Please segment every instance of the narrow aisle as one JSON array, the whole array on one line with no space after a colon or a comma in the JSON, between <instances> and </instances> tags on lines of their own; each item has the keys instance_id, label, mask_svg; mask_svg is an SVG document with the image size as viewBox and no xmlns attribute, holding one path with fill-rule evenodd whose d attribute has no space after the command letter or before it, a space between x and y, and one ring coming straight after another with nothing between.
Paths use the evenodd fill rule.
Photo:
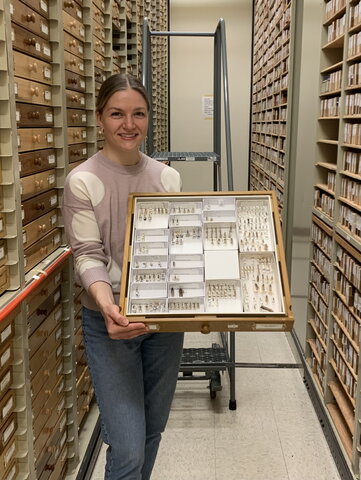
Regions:
<instances>
[{"instance_id":1,"label":"narrow aisle","mask_svg":"<svg viewBox=\"0 0 361 480\"><path fill-rule=\"evenodd\" d=\"M258 369L245 368L236 370L237 411L228 410L229 390L227 374L222 376L223 388L215 400L211 400L207 388L208 383L204 381L182 381L178 383L169 421L162 440L152 480L339 480L340 478L302 379L301 372L296 369ZM236 335L236 360L242 362L294 363L295 360L284 333L252 333L240 333ZM219 335L203 336L199 334L186 334L186 347L209 346L213 341L219 343ZM93 475L92 480L104 479L105 446L99 456Z\"/></svg>"}]
</instances>

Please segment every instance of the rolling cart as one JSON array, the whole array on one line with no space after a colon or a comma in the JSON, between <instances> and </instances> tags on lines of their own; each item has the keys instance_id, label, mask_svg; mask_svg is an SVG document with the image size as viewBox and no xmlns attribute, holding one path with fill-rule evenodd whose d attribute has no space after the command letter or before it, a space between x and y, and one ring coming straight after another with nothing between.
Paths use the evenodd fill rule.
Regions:
<instances>
[{"instance_id":1,"label":"rolling cart","mask_svg":"<svg viewBox=\"0 0 361 480\"><path fill-rule=\"evenodd\" d=\"M143 23L142 56L142 81L148 92L152 92L152 79L151 68L152 62L151 37L210 37L214 38L213 75L213 98L214 102L213 119L213 152L155 152L153 148L153 117L150 117L148 134L146 146L148 155L160 161L168 163L189 161L196 162L213 162L213 191L222 191L221 170L221 114L222 90L223 95L225 130L228 190L233 191L233 178L228 85L228 75L225 26L224 20L220 19L214 32L191 32L151 31L146 17ZM230 389L229 410L236 410L235 385L235 332L220 333L221 345L214 342L210 348L184 348L182 357L179 380L209 380L210 397L214 399L218 391L222 390L221 373L228 371L230 382ZM203 376L198 374L203 372Z\"/></svg>"}]
</instances>

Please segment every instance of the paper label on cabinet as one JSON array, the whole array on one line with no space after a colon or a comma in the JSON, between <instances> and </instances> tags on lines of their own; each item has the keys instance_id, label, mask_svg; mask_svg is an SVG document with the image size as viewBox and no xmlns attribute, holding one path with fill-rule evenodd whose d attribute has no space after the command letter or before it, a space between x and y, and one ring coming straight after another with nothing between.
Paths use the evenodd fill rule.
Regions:
<instances>
[{"instance_id":1,"label":"paper label on cabinet","mask_svg":"<svg viewBox=\"0 0 361 480\"><path fill-rule=\"evenodd\" d=\"M83 155L86 155L87 153L87 149L84 147L82 151Z\"/></svg>"},{"instance_id":2,"label":"paper label on cabinet","mask_svg":"<svg viewBox=\"0 0 361 480\"><path fill-rule=\"evenodd\" d=\"M56 175L52 174L48 176L48 182L50 185L54 183L55 181L55 176Z\"/></svg>"},{"instance_id":3,"label":"paper label on cabinet","mask_svg":"<svg viewBox=\"0 0 361 480\"><path fill-rule=\"evenodd\" d=\"M81 119L82 123L86 123L87 119L86 114L82 114Z\"/></svg>"},{"instance_id":4,"label":"paper label on cabinet","mask_svg":"<svg viewBox=\"0 0 361 480\"><path fill-rule=\"evenodd\" d=\"M83 80L81 80L80 83L81 88L85 88L85 81Z\"/></svg>"},{"instance_id":5,"label":"paper label on cabinet","mask_svg":"<svg viewBox=\"0 0 361 480\"><path fill-rule=\"evenodd\" d=\"M55 205L57 202L57 197L58 196L54 195L50 198L50 202L51 206Z\"/></svg>"},{"instance_id":6,"label":"paper label on cabinet","mask_svg":"<svg viewBox=\"0 0 361 480\"><path fill-rule=\"evenodd\" d=\"M44 99L47 101L51 101L51 92L47 90L45 91L44 92Z\"/></svg>"},{"instance_id":7,"label":"paper label on cabinet","mask_svg":"<svg viewBox=\"0 0 361 480\"><path fill-rule=\"evenodd\" d=\"M80 43L78 46L78 52L81 54L83 54L83 50L84 52L83 47Z\"/></svg>"},{"instance_id":8,"label":"paper label on cabinet","mask_svg":"<svg viewBox=\"0 0 361 480\"><path fill-rule=\"evenodd\" d=\"M44 45L43 47L43 51L44 55L48 56L49 57L51 56L51 52L50 48Z\"/></svg>"},{"instance_id":9,"label":"paper label on cabinet","mask_svg":"<svg viewBox=\"0 0 361 480\"><path fill-rule=\"evenodd\" d=\"M48 158L48 164L50 165L55 163L55 155L53 154L51 155L50 155L46 158Z\"/></svg>"},{"instance_id":10,"label":"paper label on cabinet","mask_svg":"<svg viewBox=\"0 0 361 480\"><path fill-rule=\"evenodd\" d=\"M13 15L14 13L14 8L12 3L10 3L10 14Z\"/></svg>"},{"instance_id":11,"label":"paper label on cabinet","mask_svg":"<svg viewBox=\"0 0 361 480\"><path fill-rule=\"evenodd\" d=\"M79 31L79 33L81 37L85 37L85 31L83 27L81 27Z\"/></svg>"},{"instance_id":12,"label":"paper label on cabinet","mask_svg":"<svg viewBox=\"0 0 361 480\"><path fill-rule=\"evenodd\" d=\"M4 247L1 247L0 250L0 259L3 259L5 256L5 251Z\"/></svg>"},{"instance_id":13,"label":"paper label on cabinet","mask_svg":"<svg viewBox=\"0 0 361 480\"><path fill-rule=\"evenodd\" d=\"M80 71L84 71L84 64L83 63L79 63L79 69Z\"/></svg>"},{"instance_id":14,"label":"paper label on cabinet","mask_svg":"<svg viewBox=\"0 0 361 480\"><path fill-rule=\"evenodd\" d=\"M16 96L18 93L18 85L16 81L14 84L14 92Z\"/></svg>"},{"instance_id":15,"label":"paper label on cabinet","mask_svg":"<svg viewBox=\"0 0 361 480\"><path fill-rule=\"evenodd\" d=\"M67 436L67 432L65 431L61 439L60 444L60 448L62 449L65 443Z\"/></svg>"},{"instance_id":16,"label":"paper label on cabinet","mask_svg":"<svg viewBox=\"0 0 361 480\"><path fill-rule=\"evenodd\" d=\"M86 139L87 135L85 130L83 130L82 133L82 138L85 139Z\"/></svg>"},{"instance_id":17,"label":"paper label on cabinet","mask_svg":"<svg viewBox=\"0 0 361 480\"><path fill-rule=\"evenodd\" d=\"M64 387L64 381L62 381L58 388L58 394L59 394L63 391Z\"/></svg>"},{"instance_id":18,"label":"paper label on cabinet","mask_svg":"<svg viewBox=\"0 0 361 480\"><path fill-rule=\"evenodd\" d=\"M19 122L20 120L20 111L17 110L16 113L16 122Z\"/></svg>"},{"instance_id":19,"label":"paper label on cabinet","mask_svg":"<svg viewBox=\"0 0 361 480\"><path fill-rule=\"evenodd\" d=\"M57 215L55 214L56 215L52 215L51 218L51 225L55 225L57 221Z\"/></svg>"},{"instance_id":20,"label":"paper label on cabinet","mask_svg":"<svg viewBox=\"0 0 361 480\"><path fill-rule=\"evenodd\" d=\"M14 400L12 396L7 403L7 404L4 405L2 412L3 417L4 419L13 408L14 406Z\"/></svg>"},{"instance_id":21,"label":"paper label on cabinet","mask_svg":"<svg viewBox=\"0 0 361 480\"><path fill-rule=\"evenodd\" d=\"M12 332L12 327L10 324L7 328L2 331L1 336L1 343L2 343L8 338L9 338Z\"/></svg>"},{"instance_id":22,"label":"paper label on cabinet","mask_svg":"<svg viewBox=\"0 0 361 480\"><path fill-rule=\"evenodd\" d=\"M20 194L23 194L23 185L20 180Z\"/></svg>"},{"instance_id":23,"label":"paper label on cabinet","mask_svg":"<svg viewBox=\"0 0 361 480\"><path fill-rule=\"evenodd\" d=\"M20 135L17 135L17 146L20 147L21 146L21 142Z\"/></svg>"},{"instance_id":24,"label":"paper label on cabinet","mask_svg":"<svg viewBox=\"0 0 361 480\"><path fill-rule=\"evenodd\" d=\"M81 97L80 100L81 105L84 105L85 103L85 97Z\"/></svg>"},{"instance_id":25,"label":"paper label on cabinet","mask_svg":"<svg viewBox=\"0 0 361 480\"><path fill-rule=\"evenodd\" d=\"M15 34L13 29L11 32L11 39L13 43L15 40Z\"/></svg>"},{"instance_id":26,"label":"paper label on cabinet","mask_svg":"<svg viewBox=\"0 0 361 480\"><path fill-rule=\"evenodd\" d=\"M62 309L61 308L55 313L54 317L56 322L58 322L61 318L62 313ZM62 368L62 364L60 367Z\"/></svg>"},{"instance_id":27,"label":"paper label on cabinet","mask_svg":"<svg viewBox=\"0 0 361 480\"><path fill-rule=\"evenodd\" d=\"M56 332L55 338L56 338L57 341L60 337L62 333L62 328L60 327Z\"/></svg>"},{"instance_id":28,"label":"paper label on cabinet","mask_svg":"<svg viewBox=\"0 0 361 480\"><path fill-rule=\"evenodd\" d=\"M54 303L57 303L60 298L60 291L57 291L54 295Z\"/></svg>"},{"instance_id":29,"label":"paper label on cabinet","mask_svg":"<svg viewBox=\"0 0 361 480\"><path fill-rule=\"evenodd\" d=\"M44 12L48 12L48 5L46 1L44 0L40 0L40 7Z\"/></svg>"},{"instance_id":30,"label":"paper label on cabinet","mask_svg":"<svg viewBox=\"0 0 361 480\"><path fill-rule=\"evenodd\" d=\"M53 114L49 112L47 113L46 114L46 122L51 123L53 122Z\"/></svg>"},{"instance_id":31,"label":"paper label on cabinet","mask_svg":"<svg viewBox=\"0 0 361 480\"><path fill-rule=\"evenodd\" d=\"M41 22L41 31L46 35L50 34L49 33L49 29L47 25Z\"/></svg>"},{"instance_id":32,"label":"paper label on cabinet","mask_svg":"<svg viewBox=\"0 0 361 480\"><path fill-rule=\"evenodd\" d=\"M36 42L35 47L36 51L40 52L41 50L41 46L39 42Z\"/></svg>"},{"instance_id":33,"label":"paper label on cabinet","mask_svg":"<svg viewBox=\"0 0 361 480\"><path fill-rule=\"evenodd\" d=\"M82 11L79 9L78 8L76 13L78 18L82 19Z\"/></svg>"},{"instance_id":34,"label":"paper label on cabinet","mask_svg":"<svg viewBox=\"0 0 361 480\"><path fill-rule=\"evenodd\" d=\"M10 382L11 378L11 375L10 370L4 377L1 382L0 385L0 391L2 391L7 387Z\"/></svg>"},{"instance_id":35,"label":"paper label on cabinet","mask_svg":"<svg viewBox=\"0 0 361 480\"><path fill-rule=\"evenodd\" d=\"M54 245L56 245L60 243L60 234L57 234L54 238Z\"/></svg>"},{"instance_id":36,"label":"paper label on cabinet","mask_svg":"<svg viewBox=\"0 0 361 480\"><path fill-rule=\"evenodd\" d=\"M15 441L14 442L10 448L8 450L4 456L4 461L6 467L10 462L12 458L14 453L15 453L16 446Z\"/></svg>"},{"instance_id":37,"label":"paper label on cabinet","mask_svg":"<svg viewBox=\"0 0 361 480\"><path fill-rule=\"evenodd\" d=\"M24 265L26 268L27 264L27 259L28 258L24 257Z\"/></svg>"},{"instance_id":38,"label":"paper label on cabinet","mask_svg":"<svg viewBox=\"0 0 361 480\"><path fill-rule=\"evenodd\" d=\"M6 362L10 359L11 353L11 348L9 347L3 354L1 357L0 362L1 367L5 365Z\"/></svg>"},{"instance_id":39,"label":"paper label on cabinet","mask_svg":"<svg viewBox=\"0 0 361 480\"><path fill-rule=\"evenodd\" d=\"M21 172L22 168L22 164L19 160L18 165L18 171Z\"/></svg>"},{"instance_id":40,"label":"paper label on cabinet","mask_svg":"<svg viewBox=\"0 0 361 480\"><path fill-rule=\"evenodd\" d=\"M24 213L23 206L21 212L22 220L24 220L25 216L25 211Z\"/></svg>"},{"instance_id":41,"label":"paper label on cabinet","mask_svg":"<svg viewBox=\"0 0 361 480\"><path fill-rule=\"evenodd\" d=\"M57 373L58 377L62 372L63 370L63 363L61 362L57 369Z\"/></svg>"},{"instance_id":42,"label":"paper label on cabinet","mask_svg":"<svg viewBox=\"0 0 361 480\"><path fill-rule=\"evenodd\" d=\"M43 74L44 74L44 78L49 79L51 78L51 69L47 67L44 67Z\"/></svg>"},{"instance_id":43,"label":"paper label on cabinet","mask_svg":"<svg viewBox=\"0 0 361 480\"><path fill-rule=\"evenodd\" d=\"M4 228L3 220L1 218L0 220L0 232L2 232Z\"/></svg>"},{"instance_id":44,"label":"paper label on cabinet","mask_svg":"<svg viewBox=\"0 0 361 480\"><path fill-rule=\"evenodd\" d=\"M23 232L23 244L26 244L27 242L27 236L26 232Z\"/></svg>"},{"instance_id":45,"label":"paper label on cabinet","mask_svg":"<svg viewBox=\"0 0 361 480\"><path fill-rule=\"evenodd\" d=\"M15 421L13 420L5 431L4 430L3 436L4 444L6 443L15 430Z\"/></svg>"},{"instance_id":46,"label":"paper label on cabinet","mask_svg":"<svg viewBox=\"0 0 361 480\"><path fill-rule=\"evenodd\" d=\"M48 133L46 137L47 139L47 143L53 143L53 134L49 133L49 135Z\"/></svg>"}]
</instances>

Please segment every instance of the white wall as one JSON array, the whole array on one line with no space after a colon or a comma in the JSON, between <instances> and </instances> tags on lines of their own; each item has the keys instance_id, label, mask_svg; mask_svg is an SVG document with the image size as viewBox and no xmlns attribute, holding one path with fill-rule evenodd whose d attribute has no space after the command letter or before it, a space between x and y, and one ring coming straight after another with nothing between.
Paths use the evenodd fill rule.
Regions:
<instances>
[{"instance_id":1,"label":"white wall","mask_svg":"<svg viewBox=\"0 0 361 480\"><path fill-rule=\"evenodd\" d=\"M170 0L170 30L175 31L206 32L214 32L220 18L225 19L227 43L233 165L234 190L246 190L248 186L248 164L251 58L252 4L252 0ZM170 99L171 151L213 151L212 121L202 118L202 96L213 93L213 38L202 38L172 37L170 43ZM213 190L213 181L212 164L200 162L198 164L188 163L176 163L172 165L180 171L183 179L183 191L206 191ZM227 190L227 179L225 145L225 140L222 136L222 189Z\"/></svg>"}]
</instances>

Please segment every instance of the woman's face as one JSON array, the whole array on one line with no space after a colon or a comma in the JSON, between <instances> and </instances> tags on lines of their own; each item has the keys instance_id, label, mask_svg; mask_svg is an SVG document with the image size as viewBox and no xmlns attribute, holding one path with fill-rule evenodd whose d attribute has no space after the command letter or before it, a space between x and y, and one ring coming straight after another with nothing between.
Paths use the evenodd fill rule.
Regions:
<instances>
[{"instance_id":1,"label":"woman's face","mask_svg":"<svg viewBox=\"0 0 361 480\"><path fill-rule=\"evenodd\" d=\"M147 105L142 95L134 89L129 89L116 92L110 97L101 114L97 115L99 125L103 128L106 145L106 148L111 150L115 154L121 153L130 154L134 153L138 155L139 147L147 134L148 122L148 114Z\"/></svg>"}]
</instances>

